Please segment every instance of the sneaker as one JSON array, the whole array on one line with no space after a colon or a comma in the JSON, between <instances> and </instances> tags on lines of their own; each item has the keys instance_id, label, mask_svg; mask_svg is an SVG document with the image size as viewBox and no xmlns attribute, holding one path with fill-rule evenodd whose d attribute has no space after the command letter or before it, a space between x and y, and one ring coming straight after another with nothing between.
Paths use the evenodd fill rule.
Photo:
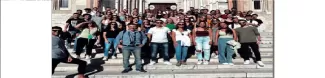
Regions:
<instances>
[{"instance_id":1,"label":"sneaker","mask_svg":"<svg viewBox=\"0 0 325 78\"><path fill-rule=\"evenodd\" d=\"M157 63L153 61L152 60L149 64L149 65L153 65Z\"/></svg>"},{"instance_id":2,"label":"sneaker","mask_svg":"<svg viewBox=\"0 0 325 78\"><path fill-rule=\"evenodd\" d=\"M210 63L208 61L204 61L203 63L204 65L208 65Z\"/></svg>"},{"instance_id":3,"label":"sneaker","mask_svg":"<svg viewBox=\"0 0 325 78\"><path fill-rule=\"evenodd\" d=\"M221 63L224 65L228 65L228 63Z\"/></svg>"},{"instance_id":4,"label":"sneaker","mask_svg":"<svg viewBox=\"0 0 325 78\"><path fill-rule=\"evenodd\" d=\"M187 63L185 61L181 61L182 66L183 65L187 65Z\"/></svg>"},{"instance_id":5,"label":"sneaker","mask_svg":"<svg viewBox=\"0 0 325 78\"><path fill-rule=\"evenodd\" d=\"M85 59L88 60L90 59L90 56L88 55L87 54Z\"/></svg>"},{"instance_id":6,"label":"sneaker","mask_svg":"<svg viewBox=\"0 0 325 78\"><path fill-rule=\"evenodd\" d=\"M142 69L138 70L135 71L146 73L144 72L148 72L146 70Z\"/></svg>"},{"instance_id":7,"label":"sneaker","mask_svg":"<svg viewBox=\"0 0 325 78\"><path fill-rule=\"evenodd\" d=\"M133 70L131 69L125 69L120 73L127 73Z\"/></svg>"},{"instance_id":8,"label":"sneaker","mask_svg":"<svg viewBox=\"0 0 325 78\"><path fill-rule=\"evenodd\" d=\"M112 56L112 59L117 59L117 56Z\"/></svg>"},{"instance_id":9,"label":"sneaker","mask_svg":"<svg viewBox=\"0 0 325 78\"><path fill-rule=\"evenodd\" d=\"M260 67L264 67L264 63L261 61L257 61L257 63Z\"/></svg>"},{"instance_id":10,"label":"sneaker","mask_svg":"<svg viewBox=\"0 0 325 78\"><path fill-rule=\"evenodd\" d=\"M232 66L235 64L231 63L227 63Z\"/></svg>"},{"instance_id":11,"label":"sneaker","mask_svg":"<svg viewBox=\"0 0 325 78\"><path fill-rule=\"evenodd\" d=\"M250 61L249 60L245 60L244 63L245 64L250 64Z\"/></svg>"},{"instance_id":12,"label":"sneaker","mask_svg":"<svg viewBox=\"0 0 325 78\"><path fill-rule=\"evenodd\" d=\"M197 63L198 65L202 64L202 61L198 61Z\"/></svg>"},{"instance_id":13,"label":"sneaker","mask_svg":"<svg viewBox=\"0 0 325 78\"><path fill-rule=\"evenodd\" d=\"M182 63L181 62L177 62L176 66L181 66Z\"/></svg>"},{"instance_id":14,"label":"sneaker","mask_svg":"<svg viewBox=\"0 0 325 78\"><path fill-rule=\"evenodd\" d=\"M168 61L167 61L163 63L167 65L171 65L173 64Z\"/></svg>"},{"instance_id":15,"label":"sneaker","mask_svg":"<svg viewBox=\"0 0 325 78\"><path fill-rule=\"evenodd\" d=\"M109 58L106 56L101 60L105 61Z\"/></svg>"}]
</instances>

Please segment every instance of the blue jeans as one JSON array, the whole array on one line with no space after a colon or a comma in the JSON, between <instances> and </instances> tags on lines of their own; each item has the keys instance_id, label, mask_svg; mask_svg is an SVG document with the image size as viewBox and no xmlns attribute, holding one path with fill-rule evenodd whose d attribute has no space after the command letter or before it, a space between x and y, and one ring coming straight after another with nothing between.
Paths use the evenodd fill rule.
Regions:
<instances>
[{"instance_id":1,"label":"blue jeans","mask_svg":"<svg viewBox=\"0 0 325 78\"><path fill-rule=\"evenodd\" d=\"M219 38L218 41L218 48L219 56L218 54L219 63L232 63L232 56L234 53L234 51L231 47L231 45L229 45L228 46L227 41L233 40L233 38Z\"/></svg>"},{"instance_id":2,"label":"blue jeans","mask_svg":"<svg viewBox=\"0 0 325 78\"><path fill-rule=\"evenodd\" d=\"M161 52L164 52L164 58L163 56L164 60L165 61L169 61L168 50L168 42L164 43L151 43L151 52L152 50L151 57L152 61L156 61L157 60L156 55L157 57L157 50L159 47L163 47L163 51Z\"/></svg>"},{"instance_id":3,"label":"blue jeans","mask_svg":"<svg viewBox=\"0 0 325 78\"><path fill-rule=\"evenodd\" d=\"M107 38L108 42L107 44L105 41L104 55L105 56L107 57L109 53L108 52L111 47L111 46L113 43L112 56L115 55L117 46L118 43L115 41L115 38Z\"/></svg>"},{"instance_id":4,"label":"blue jeans","mask_svg":"<svg viewBox=\"0 0 325 78\"><path fill-rule=\"evenodd\" d=\"M210 58L210 49L211 45L209 44L210 40L210 37L208 36L205 36L201 37L197 37L195 38L196 46L195 45L196 49L196 50L200 50L201 52L198 52L197 55L197 59L200 61L202 61L203 57L202 59L202 51L204 52L204 58L205 60L209 60Z\"/></svg>"},{"instance_id":5,"label":"blue jeans","mask_svg":"<svg viewBox=\"0 0 325 78\"><path fill-rule=\"evenodd\" d=\"M181 41L177 41L176 52L176 57L177 61L185 61L185 60L187 56L187 54L188 46L181 46Z\"/></svg>"},{"instance_id":6,"label":"blue jeans","mask_svg":"<svg viewBox=\"0 0 325 78\"><path fill-rule=\"evenodd\" d=\"M69 48L71 43L73 39L74 37L75 39L73 49L75 51L76 51L77 39L78 39L76 35L78 32L79 31L67 31L70 33L71 37L66 40L66 44Z\"/></svg>"},{"instance_id":7,"label":"blue jeans","mask_svg":"<svg viewBox=\"0 0 325 78\"><path fill-rule=\"evenodd\" d=\"M138 70L140 70L142 66L141 55L141 47L136 47L138 46L134 47L123 46L122 48L123 60L123 65L124 69L128 69L132 68L128 66L131 65L129 63L130 53L132 52L135 58L136 68Z\"/></svg>"},{"instance_id":8,"label":"blue jeans","mask_svg":"<svg viewBox=\"0 0 325 78\"><path fill-rule=\"evenodd\" d=\"M76 51L77 43L78 38L75 38L73 50Z\"/></svg>"}]
</instances>

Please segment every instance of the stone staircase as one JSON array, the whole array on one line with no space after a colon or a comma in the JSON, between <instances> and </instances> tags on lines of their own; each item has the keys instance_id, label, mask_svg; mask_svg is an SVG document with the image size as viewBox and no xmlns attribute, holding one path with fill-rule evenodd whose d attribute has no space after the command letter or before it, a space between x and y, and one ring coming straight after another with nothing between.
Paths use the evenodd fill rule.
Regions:
<instances>
[{"instance_id":1,"label":"stone staircase","mask_svg":"<svg viewBox=\"0 0 325 78\"><path fill-rule=\"evenodd\" d=\"M265 67L260 67L251 60L251 64L247 65L243 65L243 59L239 57L233 60L235 66L226 65L222 65L218 63L218 59L212 55L209 65L196 65L197 60L196 56L192 56L187 59L187 65L183 65L179 67L175 65L177 61L175 57L171 58L170 60L173 65L164 65L162 57L159 59L157 64L152 66L148 65L144 65L143 68L149 72L143 73L132 71L126 74L119 73L123 70L122 64L123 60L122 59L122 54L118 53L118 59L110 59L106 61L102 61L103 53L97 53L92 60L88 60L82 59L90 63L87 69L88 73L86 73L89 78L197 78L201 77L206 78L260 78L273 78L273 54L273 33L269 32L262 32L262 41L260 45L260 48L262 60L265 63ZM62 63L58 65L52 78L73 78L77 71L77 65L73 64L66 64ZM134 64L134 58L132 55L130 58L130 64ZM69 52L72 52L72 49L69 49ZM135 65L133 65L132 68L135 69ZM83 57L84 53L80 55ZM142 63L145 63L144 59ZM92 51L95 52L95 50Z\"/></svg>"},{"instance_id":2,"label":"stone staircase","mask_svg":"<svg viewBox=\"0 0 325 78\"><path fill-rule=\"evenodd\" d=\"M218 63L218 59L212 55L209 65L196 65L197 60L196 55L192 56L187 59L187 65L175 66L176 62L177 62L174 54L170 61L173 65L164 65L162 58L159 59L157 64L152 66L148 65L144 65L143 68L149 72L145 73L135 72L135 65L131 66L134 70L130 72L125 74L120 74L123 69L122 62L123 64L122 53L118 53L118 59L110 59L106 61L102 61L103 53L98 53L92 57L94 58L90 60L81 59L88 62L89 64L87 68L87 74L88 78L273 78L273 71L274 73L273 66L274 62L273 41L273 16L266 14L259 14L260 19L262 19L264 23L263 26L265 26L265 30L261 32L262 41L260 45L260 49L262 60L265 64L265 67L260 67L251 60L251 64L247 65L243 65L243 59L238 56L233 61L235 65L234 66L226 65L222 65ZM52 78L73 78L77 72L77 65L73 64L68 64L60 63L57 67L54 74L53 73ZM62 15L57 14L52 16L55 22L52 22L52 24L57 25L64 25L65 21L63 21L63 24L54 19L67 19L71 15L66 15L62 14ZM129 61L132 65L134 62L134 58L132 54ZM143 60L143 63L145 63L149 60ZM69 49L69 52L73 52L72 49ZM95 54L96 52L94 49L93 51ZM84 53L80 55L83 57Z\"/></svg>"}]
</instances>

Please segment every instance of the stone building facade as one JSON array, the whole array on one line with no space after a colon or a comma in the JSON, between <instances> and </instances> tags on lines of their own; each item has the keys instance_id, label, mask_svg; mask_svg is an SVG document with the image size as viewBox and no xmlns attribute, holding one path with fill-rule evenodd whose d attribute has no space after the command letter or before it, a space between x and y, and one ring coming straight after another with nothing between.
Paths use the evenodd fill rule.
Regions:
<instances>
[{"instance_id":1,"label":"stone building facade","mask_svg":"<svg viewBox=\"0 0 325 78\"><path fill-rule=\"evenodd\" d=\"M211 9L209 10L215 9L213 10L218 9L222 12L226 9L236 8L239 11L245 11L252 10L255 12L269 14L273 14L273 0L52 0L52 25L63 25L66 19L79 9L83 10L85 8L90 8L97 7L101 10L104 11L105 8L108 7L117 9L118 12L124 9L128 9L130 13L132 9L137 8L138 8L140 13L144 12L145 9L150 9L157 10L157 9L161 10L161 7L172 7L178 10L179 9L184 9L185 11L189 10L189 7L193 7L197 9ZM150 5L154 5L155 6L150 6Z\"/></svg>"}]
</instances>

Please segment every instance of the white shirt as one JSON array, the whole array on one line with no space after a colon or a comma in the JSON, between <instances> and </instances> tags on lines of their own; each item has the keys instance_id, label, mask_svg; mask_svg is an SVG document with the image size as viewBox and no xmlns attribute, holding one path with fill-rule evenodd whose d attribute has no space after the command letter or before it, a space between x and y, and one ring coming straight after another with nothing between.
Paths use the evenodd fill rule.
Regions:
<instances>
[{"instance_id":1,"label":"white shirt","mask_svg":"<svg viewBox=\"0 0 325 78\"><path fill-rule=\"evenodd\" d=\"M96 11L93 11L89 14L93 16L96 15Z\"/></svg>"},{"instance_id":2,"label":"white shirt","mask_svg":"<svg viewBox=\"0 0 325 78\"><path fill-rule=\"evenodd\" d=\"M163 18L159 19L162 20L165 24L167 21L167 19Z\"/></svg>"},{"instance_id":3,"label":"white shirt","mask_svg":"<svg viewBox=\"0 0 325 78\"><path fill-rule=\"evenodd\" d=\"M176 30L176 29L171 30L174 32L175 32L176 40L177 41L181 41L181 44L179 45L184 46L191 46L190 36L189 38L188 34L189 35L191 31L189 30L181 32Z\"/></svg>"},{"instance_id":4,"label":"white shirt","mask_svg":"<svg viewBox=\"0 0 325 78\"><path fill-rule=\"evenodd\" d=\"M256 24L257 26L258 22L254 20L253 20L252 19L252 24ZM247 20L247 23L251 23L250 20ZM251 26L253 25L248 25Z\"/></svg>"},{"instance_id":5,"label":"white shirt","mask_svg":"<svg viewBox=\"0 0 325 78\"><path fill-rule=\"evenodd\" d=\"M231 27L232 25L227 26L232 29L235 29L241 27L240 24L234 24L234 28Z\"/></svg>"},{"instance_id":6,"label":"white shirt","mask_svg":"<svg viewBox=\"0 0 325 78\"><path fill-rule=\"evenodd\" d=\"M154 28L149 28L151 29L147 32L150 34L152 34L151 41L152 42L161 43L168 42L168 38L167 37L168 33L170 33L170 32L169 28L165 27L158 28L156 27L152 27Z\"/></svg>"}]
</instances>

